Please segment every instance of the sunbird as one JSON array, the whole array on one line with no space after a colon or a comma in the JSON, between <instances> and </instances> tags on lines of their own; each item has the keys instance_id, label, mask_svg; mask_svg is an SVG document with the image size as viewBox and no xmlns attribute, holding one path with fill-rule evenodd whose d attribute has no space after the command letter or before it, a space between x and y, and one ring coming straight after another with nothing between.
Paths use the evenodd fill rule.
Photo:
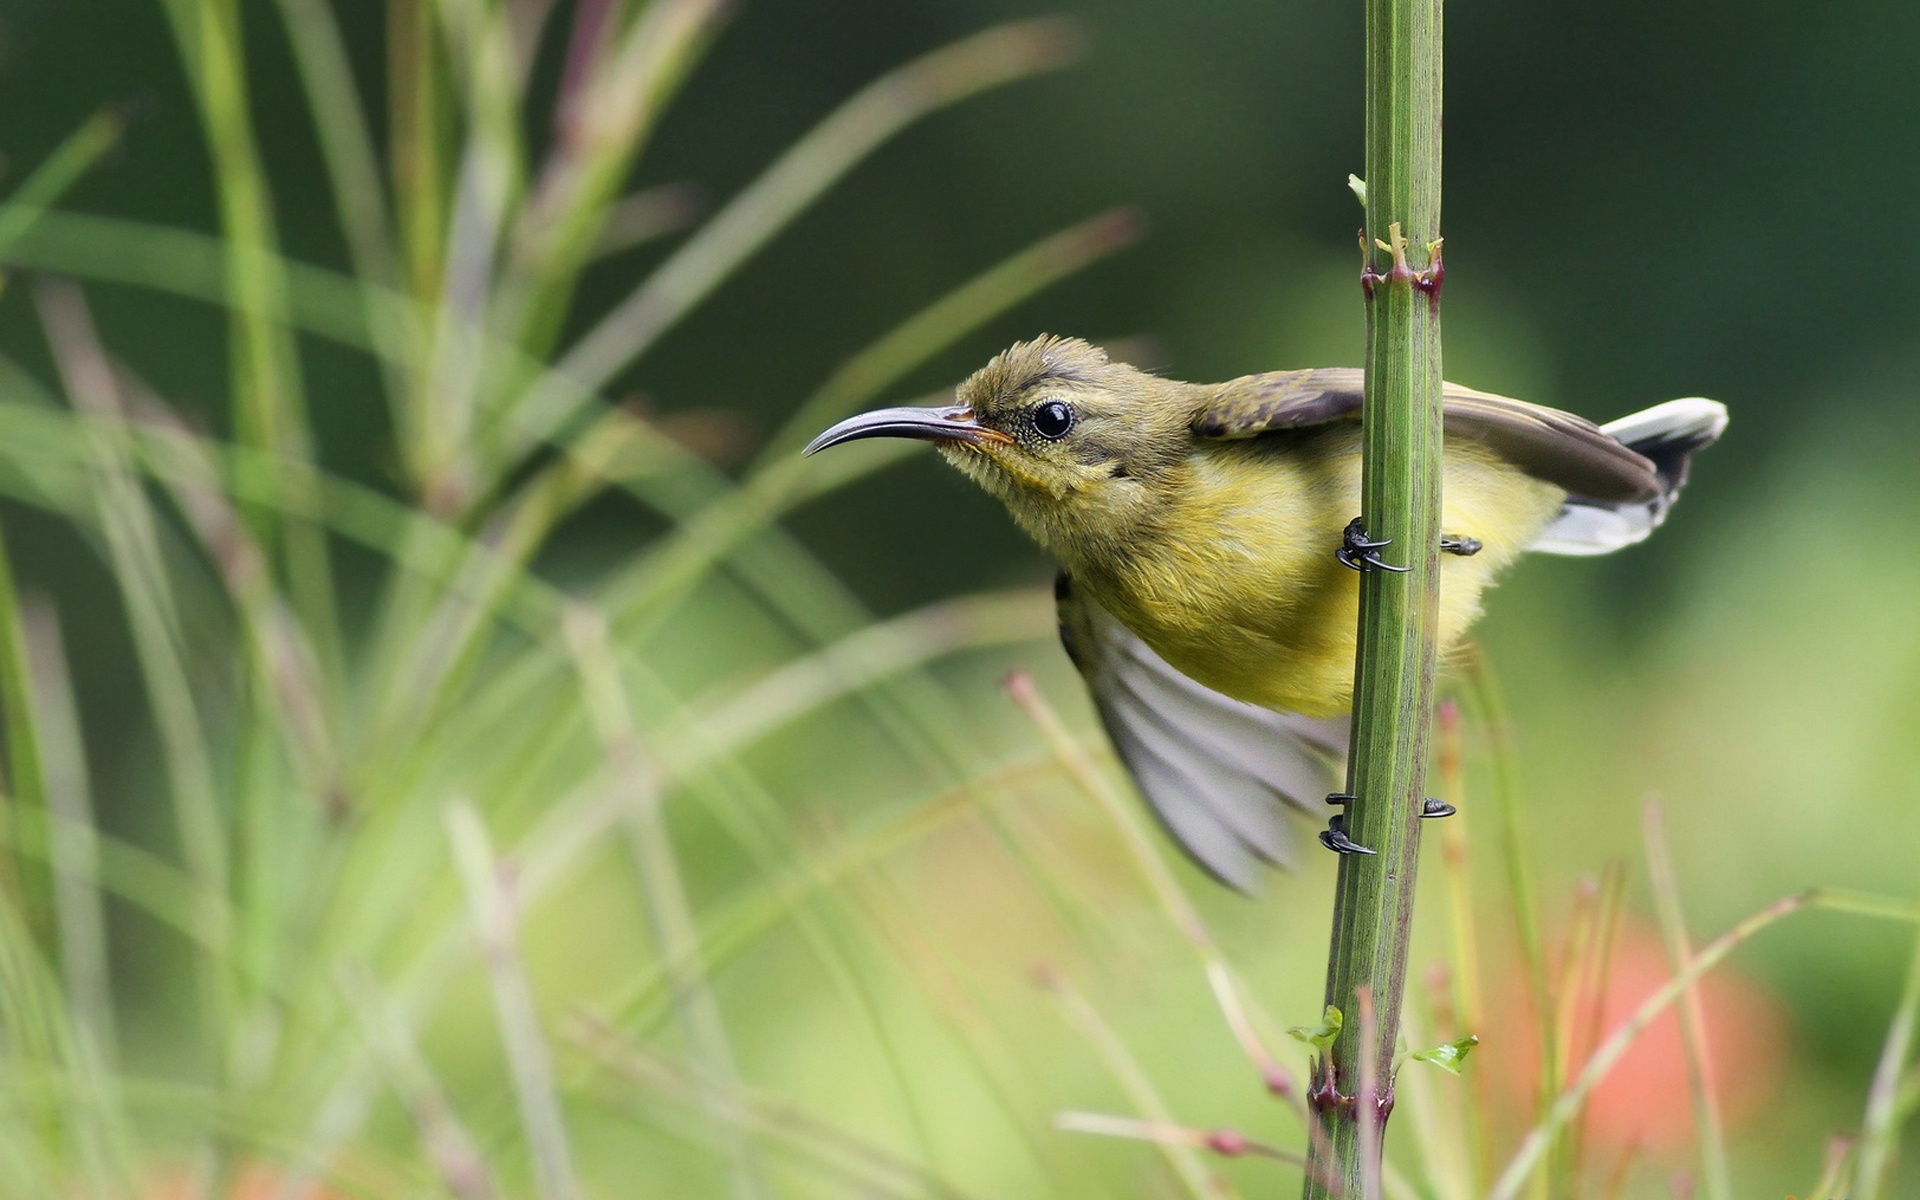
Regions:
<instances>
[{"instance_id":1,"label":"sunbird","mask_svg":"<svg viewBox=\"0 0 1920 1200\"><path fill-rule=\"evenodd\" d=\"M1061 568L1055 588L1062 642L1084 679L1117 752L1160 822L1199 865L1230 886L1250 891L1261 861L1284 866L1291 852L1282 803L1310 813L1328 791L1346 748L1358 629L1358 570L1398 569L1360 523L1362 371L1342 367L1269 372L1205 386L1163 378L1119 361L1081 339L1045 336L1006 349L959 386L952 406L879 408L838 423L813 440L804 453L874 436L923 439L995 497ZM1697 397L1673 400L1601 426L1566 412L1447 383L1443 395L1444 430L1439 653L1455 649L1481 611L1482 590L1523 552L1599 555L1642 541L1661 523L1686 479L1691 456L1718 439L1729 421L1723 404ZM1334 816L1321 842L1342 853L1363 852ZM1453 810L1429 800L1428 816Z\"/></svg>"}]
</instances>

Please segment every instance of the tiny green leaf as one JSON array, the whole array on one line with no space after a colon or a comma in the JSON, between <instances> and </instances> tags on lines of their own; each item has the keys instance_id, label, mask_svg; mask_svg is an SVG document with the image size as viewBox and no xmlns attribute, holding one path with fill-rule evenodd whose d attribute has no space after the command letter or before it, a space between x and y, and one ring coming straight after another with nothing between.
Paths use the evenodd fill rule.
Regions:
<instances>
[{"instance_id":1,"label":"tiny green leaf","mask_svg":"<svg viewBox=\"0 0 1920 1200\"><path fill-rule=\"evenodd\" d=\"M1459 1075L1465 1058L1472 1048L1478 1044L1478 1036L1470 1035L1428 1050L1413 1053L1410 1057L1414 1060L1433 1063L1452 1074Z\"/></svg>"},{"instance_id":2,"label":"tiny green leaf","mask_svg":"<svg viewBox=\"0 0 1920 1200\"><path fill-rule=\"evenodd\" d=\"M1367 204L1368 193L1366 181L1355 175L1350 173L1348 177L1348 186L1364 209Z\"/></svg>"},{"instance_id":3,"label":"tiny green leaf","mask_svg":"<svg viewBox=\"0 0 1920 1200\"><path fill-rule=\"evenodd\" d=\"M1310 1028L1303 1026L1293 1027L1287 1032L1296 1039L1314 1046L1323 1051L1328 1050L1341 1032L1344 1020L1341 1010L1337 1006L1327 1005L1320 1026Z\"/></svg>"}]
</instances>

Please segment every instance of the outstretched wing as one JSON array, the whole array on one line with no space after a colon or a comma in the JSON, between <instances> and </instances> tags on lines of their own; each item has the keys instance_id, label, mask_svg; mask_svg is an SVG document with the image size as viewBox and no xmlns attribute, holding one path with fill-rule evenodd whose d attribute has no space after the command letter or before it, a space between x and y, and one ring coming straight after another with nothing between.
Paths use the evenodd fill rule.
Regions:
<instances>
[{"instance_id":1,"label":"outstretched wing","mask_svg":"<svg viewBox=\"0 0 1920 1200\"><path fill-rule=\"evenodd\" d=\"M1476 439L1528 474L1564 489L1572 496L1609 504L1652 502L1664 492L1658 465L1590 421L1569 413L1447 383L1443 396L1443 415L1446 437ZM1191 424L1197 436L1216 439L1243 439L1360 418L1364 373L1348 367L1250 375L1216 386Z\"/></svg>"},{"instance_id":2,"label":"outstretched wing","mask_svg":"<svg viewBox=\"0 0 1920 1200\"><path fill-rule=\"evenodd\" d=\"M1152 811L1184 850L1204 869L1239 891L1252 891L1261 861L1288 866L1294 839L1281 810L1283 803L1307 813L1319 814L1325 795L1336 788L1348 737L1347 719L1316 719L1266 710L1208 689L1175 670L1134 634L1089 598L1075 591L1064 573L1056 585L1063 644L1086 680L1104 727Z\"/></svg>"}]
</instances>

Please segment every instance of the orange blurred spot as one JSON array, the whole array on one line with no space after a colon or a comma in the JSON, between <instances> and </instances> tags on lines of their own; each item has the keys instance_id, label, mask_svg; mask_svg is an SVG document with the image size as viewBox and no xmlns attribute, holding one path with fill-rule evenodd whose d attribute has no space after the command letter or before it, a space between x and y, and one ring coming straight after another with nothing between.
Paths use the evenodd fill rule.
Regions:
<instances>
[{"instance_id":1,"label":"orange blurred spot","mask_svg":"<svg viewBox=\"0 0 1920 1200\"><path fill-rule=\"evenodd\" d=\"M1698 1139L1678 1000L1643 1031L1590 1096L1583 1115L1589 1147L1608 1161L1636 1144L1641 1152L1668 1157L1689 1151ZM1788 1025L1782 1003L1760 985L1723 963L1698 982L1708 1045L1711 1086L1728 1130L1769 1103L1778 1092L1784 1073ZM1659 933L1629 921L1622 924L1604 984L1597 1023L1593 1018L1594 983L1583 982L1575 1029L1580 1031L1564 1073L1567 1080L1579 1075L1594 1049L1616 1031L1646 998L1666 984L1673 974ZM1504 1001L1495 1013L1511 1014L1481 1040L1486 1068L1516 1107L1515 1119L1531 1126L1540 1087L1540 1040L1523 972L1517 967L1500 991Z\"/></svg>"},{"instance_id":2,"label":"orange blurred spot","mask_svg":"<svg viewBox=\"0 0 1920 1200\"><path fill-rule=\"evenodd\" d=\"M264 1165L248 1164L235 1171L223 1200L273 1200L281 1183L279 1170ZM198 1176L186 1169L172 1169L156 1174L141 1193L142 1200L196 1200L200 1196ZM348 1200L343 1193L315 1184L292 1195L292 1200Z\"/></svg>"}]
</instances>

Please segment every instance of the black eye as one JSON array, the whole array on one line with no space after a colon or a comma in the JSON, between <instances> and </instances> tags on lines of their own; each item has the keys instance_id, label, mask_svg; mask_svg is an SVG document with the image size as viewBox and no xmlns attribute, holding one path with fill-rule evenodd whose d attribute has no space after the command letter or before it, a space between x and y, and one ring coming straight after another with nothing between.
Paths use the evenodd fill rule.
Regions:
<instances>
[{"instance_id":1,"label":"black eye","mask_svg":"<svg viewBox=\"0 0 1920 1200\"><path fill-rule=\"evenodd\" d=\"M1074 408L1062 401L1054 400L1040 404L1033 412L1031 420L1035 431L1045 438L1056 440L1066 435L1072 428L1075 422Z\"/></svg>"}]
</instances>

